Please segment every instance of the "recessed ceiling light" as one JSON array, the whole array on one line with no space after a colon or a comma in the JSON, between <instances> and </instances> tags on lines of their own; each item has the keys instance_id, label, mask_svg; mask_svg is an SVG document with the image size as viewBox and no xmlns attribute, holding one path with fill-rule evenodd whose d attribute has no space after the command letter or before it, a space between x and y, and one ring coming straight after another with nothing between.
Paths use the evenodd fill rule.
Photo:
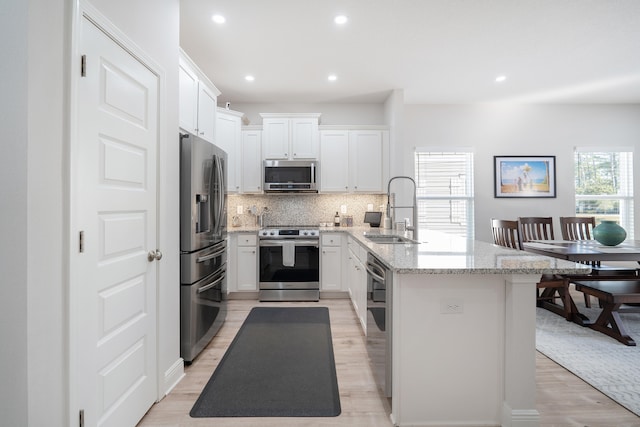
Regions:
<instances>
[{"instance_id":1,"label":"recessed ceiling light","mask_svg":"<svg viewBox=\"0 0 640 427\"><path fill-rule=\"evenodd\" d=\"M348 19L347 16L343 15L339 15L334 18L334 22L337 24L342 25L346 23L347 23Z\"/></svg>"},{"instance_id":2,"label":"recessed ceiling light","mask_svg":"<svg viewBox=\"0 0 640 427\"><path fill-rule=\"evenodd\" d=\"M497 77L496 76L495 82L496 82L500 83L505 81L506 80L506 76L505 75L501 75Z\"/></svg>"},{"instance_id":3,"label":"recessed ceiling light","mask_svg":"<svg viewBox=\"0 0 640 427\"><path fill-rule=\"evenodd\" d=\"M335 81L337 80L337 76L334 74L332 74L328 76L328 80L331 81Z\"/></svg>"},{"instance_id":4,"label":"recessed ceiling light","mask_svg":"<svg viewBox=\"0 0 640 427\"><path fill-rule=\"evenodd\" d=\"M211 19L216 23L218 24L222 24L226 22L226 18L223 16L218 14L214 14Z\"/></svg>"},{"instance_id":5,"label":"recessed ceiling light","mask_svg":"<svg viewBox=\"0 0 640 427\"><path fill-rule=\"evenodd\" d=\"M245 78L245 80L250 81L254 81L255 79L256 78L252 75L246 75Z\"/></svg>"}]
</instances>

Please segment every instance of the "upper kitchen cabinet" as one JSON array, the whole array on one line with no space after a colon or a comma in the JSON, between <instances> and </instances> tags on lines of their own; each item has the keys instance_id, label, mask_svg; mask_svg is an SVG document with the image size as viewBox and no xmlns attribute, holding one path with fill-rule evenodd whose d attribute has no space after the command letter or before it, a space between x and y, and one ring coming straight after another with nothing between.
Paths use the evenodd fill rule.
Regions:
<instances>
[{"instance_id":1,"label":"upper kitchen cabinet","mask_svg":"<svg viewBox=\"0 0 640 427\"><path fill-rule=\"evenodd\" d=\"M318 128L320 113L314 113L294 114L260 113L263 120L263 159L317 159L318 155L319 135Z\"/></svg>"},{"instance_id":2,"label":"upper kitchen cabinet","mask_svg":"<svg viewBox=\"0 0 640 427\"><path fill-rule=\"evenodd\" d=\"M258 127L246 126L242 131L242 154L241 193L262 193L262 165L261 144L262 130Z\"/></svg>"},{"instance_id":3,"label":"upper kitchen cabinet","mask_svg":"<svg viewBox=\"0 0 640 427\"><path fill-rule=\"evenodd\" d=\"M216 114L217 97L220 93L210 80L204 75L193 61L181 50L179 62L179 125L183 130L199 136L208 141L213 143L215 136Z\"/></svg>"},{"instance_id":4,"label":"upper kitchen cabinet","mask_svg":"<svg viewBox=\"0 0 640 427\"><path fill-rule=\"evenodd\" d=\"M241 145L241 127L246 118L243 113L218 107L216 122L216 135L215 144L224 150L227 154L228 173L227 180L227 191L233 193L241 191L242 150Z\"/></svg>"},{"instance_id":5,"label":"upper kitchen cabinet","mask_svg":"<svg viewBox=\"0 0 640 427\"><path fill-rule=\"evenodd\" d=\"M320 169L319 173L320 177L320 192L349 192L349 131L345 130L324 130L320 132Z\"/></svg>"},{"instance_id":6,"label":"upper kitchen cabinet","mask_svg":"<svg viewBox=\"0 0 640 427\"><path fill-rule=\"evenodd\" d=\"M384 126L369 126L365 128L357 128L334 127L326 126L320 132L320 192L386 193L385 185L389 178L389 133Z\"/></svg>"}]
</instances>

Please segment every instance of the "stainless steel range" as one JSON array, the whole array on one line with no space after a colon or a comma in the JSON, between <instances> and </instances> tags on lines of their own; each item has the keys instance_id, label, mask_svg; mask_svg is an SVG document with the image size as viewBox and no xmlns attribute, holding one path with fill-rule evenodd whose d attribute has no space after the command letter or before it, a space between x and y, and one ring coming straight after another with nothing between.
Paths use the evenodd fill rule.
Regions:
<instances>
[{"instance_id":1,"label":"stainless steel range","mask_svg":"<svg viewBox=\"0 0 640 427\"><path fill-rule=\"evenodd\" d=\"M259 301L319 301L319 229L315 226L274 226L262 229L258 232L260 257L259 266Z\"/></svg>"}]
</instances>

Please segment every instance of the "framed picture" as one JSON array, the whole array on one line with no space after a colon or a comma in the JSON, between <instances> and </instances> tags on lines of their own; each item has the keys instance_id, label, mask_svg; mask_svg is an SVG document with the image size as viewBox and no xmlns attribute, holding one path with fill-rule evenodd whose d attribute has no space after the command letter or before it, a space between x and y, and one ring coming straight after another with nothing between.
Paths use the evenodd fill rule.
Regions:
<instances>
[{"instance_id":1,"label":"framed picture","mask_svg":"<svg viewBox=\"0 0 640 427\"><path fill-rule=\"evenodd\" d=\"M494 156L494 190L496 198L556 198L555 168L555 156Z\"/></svg>"}]
</instances>

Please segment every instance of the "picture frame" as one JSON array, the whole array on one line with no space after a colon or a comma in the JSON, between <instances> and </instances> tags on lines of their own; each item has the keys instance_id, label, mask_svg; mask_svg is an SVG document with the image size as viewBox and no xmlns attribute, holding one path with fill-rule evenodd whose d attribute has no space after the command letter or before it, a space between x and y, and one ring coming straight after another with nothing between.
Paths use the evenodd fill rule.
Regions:
<instances>
[{"instance_id":1,"label":"picture frame","mask_svg":"<svg viewBox=\"0 0 640 427\"><path fill-rule=\"evenodd\" d=\"M494 156L494 198L556 198L556 185L555 156Z\"/></svg>"}]
</instances>

